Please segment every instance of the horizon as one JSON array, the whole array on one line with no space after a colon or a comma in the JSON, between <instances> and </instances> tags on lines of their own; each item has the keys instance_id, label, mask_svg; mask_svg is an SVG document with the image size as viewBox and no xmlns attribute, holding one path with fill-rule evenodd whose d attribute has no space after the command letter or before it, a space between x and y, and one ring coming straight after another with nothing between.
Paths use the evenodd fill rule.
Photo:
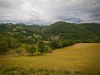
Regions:
<instances>
[{"instance_id":1,"label":"horizon","mask_svg":"<svg viewBox=\"0 0 100 75\"><path fill-rule=\"evenodd\" d=\"M21 24L28 25L32 25L45 26L49 26L55 23L59 22L63 22L65 21L59 21L55 22L51 24L31 24L19 23L10 23L12 22L6 23L1 23L0 21L0 24L16 24L14 25ZM100 24L100 23L93 23L95 22L87 23L75 23L69 22L65 22L66 23L79 24Z\"/></svg>"}]
</instances>

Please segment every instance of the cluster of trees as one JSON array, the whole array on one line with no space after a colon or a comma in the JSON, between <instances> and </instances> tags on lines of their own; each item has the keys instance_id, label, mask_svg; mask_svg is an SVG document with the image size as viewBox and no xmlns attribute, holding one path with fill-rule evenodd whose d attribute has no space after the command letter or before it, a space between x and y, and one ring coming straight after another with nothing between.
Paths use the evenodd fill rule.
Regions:
<instances>
[{"instance_id":1,"label":"cluster of trees","mask_svg":"<svg viewBox=\"0 0 100 75\"><path fill-rule=\"evenodd\" d=\"M37 55L44 54L51 51L51 48L49 46L45 45L42 46L44 47L41 47L37 45L33 45L35 44L31 45L25 45L25 48L23 48L21 47L16 49L16 51L19 55L20 57L21 55L21 54L25 49L26 51L26 52L33 56L33 55Z\"/></svg>"},{"instance_id":2,"label":"cluster of trees","mask_svg":"<svg viewBox=\"0 0 100 75\"><path fill-rule=\"evenodd\" d=\"M26 52L30 53L31 55L35 55L47 53L47 52L51 51L51 50L50 46L46 43L42 41L38 40L38 36L36 35L34 35L34 40L32 37L31 39L36 41L32 43L32 41L30 42L31 41L25 42L23 42L19 40L19 38L15 38L14 39L13 35L5 33L1 33L0 36L0 55L3 55L7 53L8 52L10 51L8 50L15 50L15 52L19 54L19 57L23 51L26 50ZM25 47L22 47L23 44L26 44ZM20 39L24 39L22 38L20 38ZM27 39L26 37L25 41Z\"/></svg>"},{"instance_id":3,"label":"cluster of trees","mask_svg":"<svg viewBox=\"0 0 100 75\"><path fill-rule=\"evenodd\" d=\"M30 46L26 45L25 47L26 51L32 55L37 55L44 54L51 51L51 48L47 45L42 44L40 45L41 44L37 45L32 44L34 45L28 45Z\"/></svg>"},{"instance_id":4,"label":"cluster of trees","mask_svg":"<svg viewBox=\"0 0 100 75\"><path fill-rule=\"evenodd\" d=\"M80 41L76 40L53 40L55 41L51 41L50 45L52 49L55 49L65 47L73 45L76 43L80 43Z\"/></svg>"},{"instance_id":5,"label":"cluster of trees","mask_svg":"<svg viewBox=\"0 0 100 75\"><path fill-rule=\"evenodd\" d=\"M33 43L29 42L31 43L25 45L25 48L20 45L24 44L25 43L21 43L18 39L13 38L11 35L5 34L6 35L0 34L0 39L1 37L0 42L0 54L4 54L10 50L10 49L14 49L16 52L17 53L19 54L19 57L23 51L26 50L26 52L30 53L32 55L36 55L43 54L48 52L52 52L52 50L59 48L60 48L72 45L76 43L73 39L73 41L71 40L58 40L50 41L47 43L43 42L45 41L40 41L38 40L37 42Z\"/></svg>"},{"instance_id":6,"label":"cluster of trees","mask_svg":"<svg viewBox=\"0 0 100 75\"><path fill-rule=\"evenodd\" d=\"M10 50L11 49L15 49L19 47L20 47L20 42L18 42L18 40L5 33L1 33L3 34L0 34L0 54L4 54Z\"/></svg>"}]
</instances>

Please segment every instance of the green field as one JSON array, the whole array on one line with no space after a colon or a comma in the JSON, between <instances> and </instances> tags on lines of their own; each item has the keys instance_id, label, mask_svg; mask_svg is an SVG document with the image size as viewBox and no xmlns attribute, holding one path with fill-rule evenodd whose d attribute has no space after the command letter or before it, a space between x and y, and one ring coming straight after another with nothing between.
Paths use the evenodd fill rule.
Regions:
<instances>
[{"instance_id":1,"label":"green field","mask_svg":"<svg viewBox=\"0 0 100 75\"><path fill-rule=\"evenodd\" d=\"M43 68L53 70L64 70L75 71L75 70L80 72L89 73L93 73L100 72L100 43L77 43L79 44L75 44L75 45L63 48L54 50L53 53L48 53L43 55L37 56L25 56L9 57L4 57L2 58L1 56L0 61L0 66L4 65L9 66L14 66L27 67L25 68L32 66L39 68Z\"/></svg>"}]
</instances>

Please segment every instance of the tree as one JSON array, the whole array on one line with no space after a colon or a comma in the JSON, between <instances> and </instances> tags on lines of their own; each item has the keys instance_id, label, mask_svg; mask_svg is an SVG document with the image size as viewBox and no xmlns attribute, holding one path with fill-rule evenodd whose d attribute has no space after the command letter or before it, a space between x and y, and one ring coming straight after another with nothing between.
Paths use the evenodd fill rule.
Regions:
<instances>
[{"instance_id":1,"label":"tree","mask_svg":"<svg viewBox=\"0 0 100 75\"><path fill-rule=\"evenodd\" d=\"M45 48L44 48L46 52L51 52L51 50L49 46L45 45Z\"/></svg>"},{"instance_id":2,"label":"tree","mask_svg":"<svg viewBox=\"0 0 100 75\"><path fill-rule=\"evenodd\" d=\"M53 40L55 41L51 41L51 47L54 49L63 47L62 46L62 41L58 40Z\"/></svg>"},{"instance_id":3,"label":"tree","mask_svg":"<svg viewBox=\"0 0 100 75\"><path fill-rule=\"evenodd\" d=\"M20 54L18 55L20 56L22 52L24 49L25 48L19 48L15 51Z\"/></svg>"},{"instance_id":4,"label":"tree","mask_svg":"<svg viewBox=\"0 0 100 75\"><path fill-rule=\"evenodd\" d=\"M32 45L30 46L26 46L26 48L27 52L31 54L32 56L38 52L38 47L36 45Z\"/></svg>"},{"instance_id":5,"label":"tree","mask_svg":"<svg viewBox=\"0 0 100 75\"><path fill-rule=\"evenodd\" d=\"M60 40L58 41L57 42L57 47L60 48L62 47L62 41Z\"/></svg>"},{"instance_id":6,"label":"tree","mask_svg":"<svg viewBox=\"0 0 100 75\"><path fill-rule=\"evenodd\" d=\"M7 52L8 50L8 45L6 41L1 41L0 44L0 55L1 53L3 58L3 54Z\"/></svg>"},{"instance_id":7,"label":"tree","mask_svg":"<svg viewBox=\"0 0 100 75\"><path fill-rule=\"evenodd\" d=\"M38 51L41 53L46 53L45 44L43 41L40 41L38 45Z\"/></svg>"},{"instance_id":8,"label":"tree","mask_svg":"<svg viewBox=\"0 0 100 75\"><path fill-rule=\"evenodd\" d=\"M20 46L20 43L17 41L18 40L12 37L4 37L3 40L4 40L8 43L8 47L12 49L17 48Z\"/></svg>"}]
</instances>

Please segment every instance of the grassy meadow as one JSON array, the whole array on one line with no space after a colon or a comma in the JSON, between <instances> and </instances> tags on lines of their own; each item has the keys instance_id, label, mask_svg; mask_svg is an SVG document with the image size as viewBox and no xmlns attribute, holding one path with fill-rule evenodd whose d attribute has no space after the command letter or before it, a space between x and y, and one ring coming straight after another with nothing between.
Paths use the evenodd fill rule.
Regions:
<instances>
[{"instance_id":1,"label":"grassy meadow","mask_svg":"<svg viewBox=\"0 0 100 75\"><path fill-rule=\"evenodd\" d=\"M78 71L84 73L92 73L90 74L100 72L100 43L77 43L79 44L75 44L75 45L63 48L54 50L53 53L48 53L43 55L37 56L25 56L9 57L0 57L0 66L18 66L22 67L27 68L32 66L38 68L42 68L50 70L63 70L74 71Z\"/></svg>"}]
</instances>

